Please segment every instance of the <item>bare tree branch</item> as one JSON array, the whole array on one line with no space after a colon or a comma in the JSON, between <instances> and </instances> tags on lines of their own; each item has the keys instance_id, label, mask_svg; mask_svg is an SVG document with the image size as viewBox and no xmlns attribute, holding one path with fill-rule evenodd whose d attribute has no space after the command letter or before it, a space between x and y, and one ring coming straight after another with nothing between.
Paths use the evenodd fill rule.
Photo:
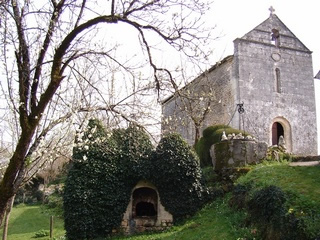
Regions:
<instances>
[{"instance_id":1,"label":"bare tree branch","mask_svg":"<svg viewBox=\"0 0 320 240\"><path fill-rule=\"evenodd\" d=\"M55 5L54 10L51 17L46 36L41 48L37 62L37 63L33 80L33 83L31 89L31 110L33 110L33 112L36 105L36 96L40 77L43 63L45 55L48 49L49 45L51 41L55 26L61 14L63 5L64 5L65 0L61 0L58 4Z\"/></svg>"},{"instance_id":2,"label":"bare tree branch","mask_svg":"<svg viewBox=\"0 0 320 240\"><path fill-rule=\"evenodd\" d=\"M0 4L0 14L6 16L1 19L0 37L1 53L0 57L6 64L0 66L0 71L6 73L7 81L1 81L8 86L0 88L2 95L7 96L5 108L11 111L5 114L6 118L19 119L10 134L15 137L13 153L8 166L0 183L0 225L1 225L8 202L23 182L28 171L44 164L41 157L31 155L41 149L41 139L45 137L46 145L53 152L58 150L53 148L56 141L62 141L72 129L65 121L70 115L81 125L92 115L103 116L111 127L121 123L144 121L139 119L148 115L144 111L151 108L149 89L153 87L157 90L158 98L164 85L170 83L174 89L178 90L174 73L175 67L160 64L155 55L155 46L162 48L159 42L190 57L190 61L198 61L205 53L200 46L206 37L201 28L200 18L206 6L202 1L192 0L152 0L140 1L136 0L122 1L82 0L77 1L55 0L38 1L34 0L9 0ZM116 24L120 28L134 30L134 35L140 42L142 48L136 47L126 57L126 51L116 51L122 40L132 43L132 39L114 34L118 29L112 27ZM67 126L64 134L55 137L56 126ZM33 159L32 166L28 165L30 155ZM7 120L6 126L15 124ZM154 120L155 116L149 116L148 120ZM194 15L198 15L193 19L187 20ZM106 41L100 36L105 35ZM150 78L155 80L150 83ZM151 39L151 35L157 39Z\"/></svg>"}]
</instances>

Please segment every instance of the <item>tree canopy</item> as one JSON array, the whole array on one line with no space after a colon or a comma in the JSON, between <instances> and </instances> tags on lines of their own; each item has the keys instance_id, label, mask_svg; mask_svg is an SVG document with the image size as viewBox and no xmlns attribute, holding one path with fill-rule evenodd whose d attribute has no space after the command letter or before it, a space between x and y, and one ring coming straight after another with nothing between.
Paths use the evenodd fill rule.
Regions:
<instances>
[{"instance_id":1,"label":"tree canopy","mask_svg":"<svg viewBox=\"0 0 320 240\"><path fill-rule=\"evenodd\" d=\"M7 168L0 183L0 225L9 202L23 182L31 158L44 140L52 137L51 146L59 146L70 134L56 134L65 129L71 129L76 125L81 127L92 111L102 111L107 120L119 125L121 119L128 121L135 121L143 115L143 110L151 108L144 105L149 101L145 96L145 89L156 89L158 94L170 84L172 88L176 88L174 77L175 66L165 66L157 58L161 49L177 51L187 57L189 62L198 63L207 57L207 52L202 47L208 45L208 32L204 30L202 16L208 8L208 2L193 0L169 0L123 1L113 0L109 1L95 0L48 0L44 1L28 0L7 0L0 3L0 19L1 29L0 33L1 59L1 73L6 81L1 81L4 109L1 113L1 118L14 149ZM120 89L128 89L128 83L131 83L130 91L119 99L115 85ZM142 93L138 99L133 97L137 92ZM138 43L138 47L130 47L133 42ZM34 159L39 159L43 154L39 153ZM71 119L69 125L64 124L67 119ZM137 110L141 110L139 115Z\"/></svg>"}]
</instances>

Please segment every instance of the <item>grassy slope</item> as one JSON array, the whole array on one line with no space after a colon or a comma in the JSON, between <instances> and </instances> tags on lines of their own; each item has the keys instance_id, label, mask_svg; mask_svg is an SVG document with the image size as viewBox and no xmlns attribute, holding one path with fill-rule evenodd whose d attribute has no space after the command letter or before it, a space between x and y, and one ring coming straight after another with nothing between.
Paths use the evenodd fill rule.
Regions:
<instances>
[{"instance_id":1,"label":"grassy slope","mask_svg":"<svg viewBox=\"0 0 320 240\"><path fill-rule=\"evenodd\" d=\"M268 162L256 166L246 175L238 179L238 183L242 183L253 182L256 189L271 185L275 185L280 187L286 192L291 193L290 206L295 209L304 209L311 208L316 209L317 213L320 214L320 167L291 167L285 162L280 163L276 162L268 163ZM232 212L222 200L207 206L199 212L196 216L192 218L183 225L174 228L168 232L159 234L136 236L130 237L127 239L136 240L153 239L151 240L162 239L170 240L173 239L189 240L196 239L234 239L250 237L250 230L241 228L241 223L245 216L244 214Z\"/></svg>"},{"instance_id":2,"label":"grassy slope","mask_svg":"<svg viewBox=\"0 0 320 240\"><path fill-rule=\"evenodd\" d=\"M156 240L160 239L169 240L221 240L237 239L248 235L249 230L245 228L241 228L240 224L244 219L245 215L241 212L236 213L230 210L227 206L225 199L220 199L208 205L201 210L193 217L187 220L186 222L174 227L166 232L161 233L137 235L138 236L113 238L114 239L148 240Z\"/></svg>"},{"instance_id":3,"label":"grassy slope","mask_svg":"<svg viewBox=\"0 0 320 240\"><path fill-rule=\"evenodd\" d=\"M285 191L290 193L296 197L291 200L291 204L300 204L299 199L303 200L320 207L320 166L302 167L293 167L289 166L286 162L282 163L275 162L269 163L267 162L256 167L251 171L243 177L239 178L237 182L243 184L251 181L254 183L254 187L258 188L270 185L275 185L281 188Z\"/></svg>"},{"instance_id":4,"label":"grassy slope","mask_svg":"<svg viewBox=\"0 0 320 240\"><path fill-rule=\"evenodd\" d=\"M23 240L32 239L36 232L41 230L45 230L49 231L50 219L50 215L43 213L43 212L40 206L35 206L19 205L18 207L14 207L11 213L10 218L8 232L8 240ZM56 218L54 220L54 229L53 236L56 237L64 235L63 224L63 220ZM48 239L48 237L44 237L42 238L35 238L39 240ZM2 237L2 228L0 231Z\"/></svg>"},{"instance_id":5,"label":"grassy slope","mask_svg":"<svg viewBox=\"0 0 320 240\"><path fill-rule=\"evenodd\" d=\"M164 233L139 235L126 238L124 237L115 237L112 239L151 240L161 239L170 240L191 240L195 239L214 240L231 240L250 236L250 230L242 228L241 223L245 216L242 212L234 212L227 207L226 199L221 199L208 205L195 216L189 219L184 223L174 227L170 230ZM275 185L292 194L291 204L292 208L301 208L319 206L316 213L320 213L320 167L291 167L284 163L273 163L271 164L262 164L257 166L245 176L241 177L238 181L240 183L248 182L252 180L257 188L269 185ZM14 209L11 216L9 231L9 240L31 239L37 231L42 229L49 230L49 215L42 212L40 206L21 206ZM62 220L56 220L54 236L62 236L64 233ZM39 239L49 239L45 237Z\"/></svg>"},{"instance_id":6,"label":"grassy slope","mask_svg":"<svg viewBox=\"0 0 320 240\"><path fill-rule=\"evenodd\" d=\"M286 163L271 163L267 164L262 164L256 167L246 175L238 179L238 183L246 184L247 183L251 183L255 189L258 189L265 186L274 185L280 187L287 195L287 199L286 206L289 212L293 213L298 217L304 221L306 232L310 238L314 238L320 236L320 166L291 167Z\"/></svg>"}]
</instances>

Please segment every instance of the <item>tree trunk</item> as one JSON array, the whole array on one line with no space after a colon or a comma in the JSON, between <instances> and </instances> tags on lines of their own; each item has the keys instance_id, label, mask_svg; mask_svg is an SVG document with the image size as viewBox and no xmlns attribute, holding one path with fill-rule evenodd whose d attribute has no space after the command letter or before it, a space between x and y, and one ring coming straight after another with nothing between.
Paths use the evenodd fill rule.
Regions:
<instances>
[{"instance_id":1,"label":"tree trunk","mask_svg":"<svg viewBox=\"0 0 320 240\"><path fill-rule=\"evenodd\" d=\"M200 127L196 126L195 127L195 134L194 147L196 145L200 138Z\"/></svg>"},{"instance_id":2,"label":"tree trunk","mask_svg":"<svg viewBox=\"0 0 320 240\"><path fill-rule=\"evenodd\" d=\"M3 229L3 233L2 240L7 240L8 228L10 215L14 201L15 196L13 196L10 200L9 206L8 207L5 213L4 225Z\"/></svg>"},{"instance_id":3,"label":"tree trunk","mask_svg":"<svg viewBox=\"0 0 320 240\"><path fill-rule=\"evenodd\" d=\"M10 200L16 193L22 181L24 176L25 164L25 157L27 153L34 133L35 127L32 127L22 132L18 143L14 153L10 160L9 164L6 170L3 178L0 184L0 226L2 225L6 210L9 206Z\"/></svg>"}]
</instances>

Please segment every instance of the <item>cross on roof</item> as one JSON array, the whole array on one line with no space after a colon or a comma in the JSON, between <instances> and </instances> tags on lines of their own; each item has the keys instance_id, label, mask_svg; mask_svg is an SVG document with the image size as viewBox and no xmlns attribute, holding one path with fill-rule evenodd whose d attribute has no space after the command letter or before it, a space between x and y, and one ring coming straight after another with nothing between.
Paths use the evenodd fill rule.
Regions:
<instances>
[{"instance_id":1,"label":"cross on roof","mask_svg":"<svg viewBox=\"0 0 320 240\"><path fill-rule=\"evenodd\" d=\"M270 11L270 15L273 15L275 11L275 10L271 5L270 8L268 10Z\"/></svg>"}]
</instances>

